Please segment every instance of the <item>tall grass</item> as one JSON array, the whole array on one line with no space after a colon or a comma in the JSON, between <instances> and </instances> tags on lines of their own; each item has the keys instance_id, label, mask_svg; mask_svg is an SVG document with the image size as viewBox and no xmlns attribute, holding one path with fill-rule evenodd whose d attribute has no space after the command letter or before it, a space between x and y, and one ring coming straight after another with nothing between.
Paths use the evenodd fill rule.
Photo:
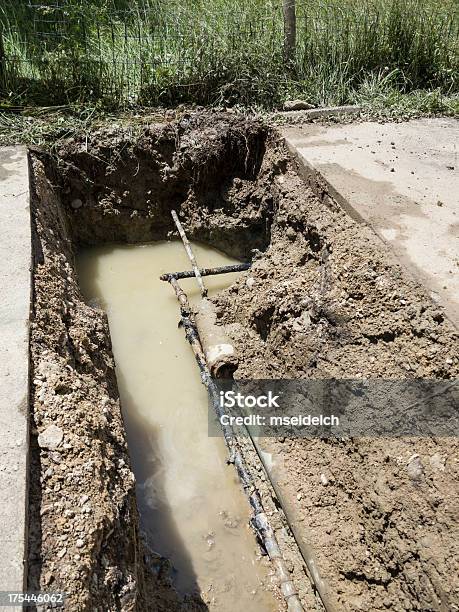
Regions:
<instances>
[{"instance_id":1,"label":"tall grass","mask_svg":"<svg viewBox=\"0 0 459 612\"><path fill-rule=\"evenodd\" d=\"M401 92L435 90L442 94L458 94L459 72L459 10L454 0L298 0L298 44L295 71L285 71L283 59L283 26L280 0L59 0L48 0L34 6L25 1L4 0L0 10L3 44L6 60L3 64L0 98L14 104L32 103L51 105L95 101L114 106L172 104L187 102L202 104L234 104L276 106L288 97L301 96L316 104L352 103L359 91L367 96L370 83L379 89L384 85Z\"/></svg>"}]
</instances>

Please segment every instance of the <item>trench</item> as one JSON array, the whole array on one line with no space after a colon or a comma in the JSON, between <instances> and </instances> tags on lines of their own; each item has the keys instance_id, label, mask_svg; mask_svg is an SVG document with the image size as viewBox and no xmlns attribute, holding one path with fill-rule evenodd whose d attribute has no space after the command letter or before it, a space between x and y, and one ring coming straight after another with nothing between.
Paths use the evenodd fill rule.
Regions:
<instances>
[{"instance_id":1,"label":"trench","mask_svg":"<svg viewBox=\"0 0 459 612\"><path fill-rule=\"evenodd\" d=\"M140 526L147 544L170 563L170 579L181 596L197 595L220 612L245 609L267 612L279 609L269 588L269 567L266 558L261 558L253 535L249 528L249 508L233 468L227 464L227 450L222 439L207 436L207 393L200 380L193 355L178 324L178 305L170 285L159 280L160 275L173 270L188 269L189 262L180 241L173 240L132 246L112 245L81 250L77 258L77 269L81 290L88 304L107 313L116 366L116 373L132 468L136 478L136 493L140 516ZM212 248L196 243L193 249L202 266L218 266L230 264L237 261ZM229 286L237 274L205 279L210 296ZM195 279L180 281L191 302L197 303L200 298Z\"/></svg>"},{"instance_id":2,"label":"trench","mask_svg":"<svg viewBox=\"0 0 459 612\"><path fill-rule=\"evenodd\" d=\"M57 146L53 154L31 153L33 191L34 297L31 331L31 484L29 494L29 590L66 591L72 610L153 610L157 612L211 609L270 609L258 601L268 595L268 572L258 560L253 535L247 531L247 508L223 449L190 462L190 454L198 442L193 425L208 445L205 393L182 329L177 331L178 309L172 289L156 280L160 273L190 268L180 247L172 263L155 272L153 262L129 270L126 287L137 270L142 272L140 307L134 308L133 290L126 302L135 324L141 310L150 310L140 334L127 334L135 349L126 367L140 376L140 353L154 324L154 307L171 318L157 333L177 334L175 344L188 361L180 368L176 351L167 359L142 361L142 372L147 385L167 363L170 394L187 380L201 398L181 411L194 415L178 445L178 419L167 419L174 427L164 444L176 447L175 459L191 472L183 491L211 468L226 474L225 492L235 491L230 503L213 506L222 496L215 486L209 499L181 505L190 514L179 518L169 510L183 471L156 461L166 428L150 427L154 402L171 413L171 402L157 401L158 389L147 393L146 407L133 418L122 419L119 399L139 405L131 392L126 401L126 374L115 377L112 348L121 366L112 325L112 340L104 312L83 302L74 263L75 251L91 246L93 272L107 243L142 244L170 238L175 230L170 211L176 209L190 239L203 241L241 260L252 260L251 270L213 297L215 309L239 356L237 379L328 378L454 378L458 377L457 333L425 291L410 279L369 229L357 224L342 211L317 176L304 181L279 140L258 122L237 116L197 113L169 124L148 127L138 135L121 128L81 135ZM437 600L448 610L458 602L434 584L450 584L457 547L457 522L448 508L454 508L458 490L451 469L453 448L449 440L354 440L351 445L330 440L264 439L263 447L279 468L277 499L263 479L258 456L251 457L256 484L275 529L289 573L306 609L317 609L317 599L301 558L284 525L293 523L313 554L313 565L325 580L337 610L388 609L438 609ZM162 522L148 534L142 507L162 493ZM171 576L182 597L162 578L169 565L146 551L139 533L137 504L142 512L142 528L154 551L171 559ZM139 491L136 505L131 467L146 449L151 454L136 473L141 486L157 471L156 486ZM417 453L427 469L421 487L408 476L404 462ZM60 428L64 442L57 448L41 448L36 438L52 426ZM278 499L294 510L293 520L283 521ZM121 248L142 255L160 245ZM197 253L200 265L213 265L207 254ZM149 299L145 287L156 282L155 299ZM161 290L168 301L162 310L158 304ZM425 537L435 544L418 549ZM208 519L210 506L216 527Z\"/></svg>"}]
</instances>

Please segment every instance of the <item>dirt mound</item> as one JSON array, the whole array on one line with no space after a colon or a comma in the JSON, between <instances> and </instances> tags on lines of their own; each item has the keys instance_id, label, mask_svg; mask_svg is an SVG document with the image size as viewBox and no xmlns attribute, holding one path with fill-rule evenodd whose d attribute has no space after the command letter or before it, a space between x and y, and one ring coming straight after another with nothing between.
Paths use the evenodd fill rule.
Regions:
<instances>
[{"instance_id":1,"label":"dirt mound","mask_svg":"<svg viewBox=\"0 0 459 612\"><path fill-rule=\"evenodd\" d=\"M270 246L245 275L217 299L218 311L236 346L242 361L236 375L241 378L271 378L402 379L407 378L458 379L458 333L424 290L401 269L390 252L371 231L350 219L317 183L306 187L290 163L286 172L276 177L273 192L276 207ZM450 610L459 605L458 560L458 443L456 439L355 439L346 443L332 440L270 440L263 443L265 450L278 458L281 485L287 498L294 500L296 519L303 525L305 536L315 551L318 567L334 596L337 609L356 610ZM413 477L413 462L419 465L420 478Z\"/></svg>"}]
</instances>

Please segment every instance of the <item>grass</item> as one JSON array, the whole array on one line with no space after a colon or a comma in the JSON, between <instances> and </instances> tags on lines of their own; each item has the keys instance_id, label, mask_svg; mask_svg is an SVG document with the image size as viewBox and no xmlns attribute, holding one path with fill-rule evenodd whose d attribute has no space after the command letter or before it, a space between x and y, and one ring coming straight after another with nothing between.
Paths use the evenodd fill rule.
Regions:
<instances>
[{"instance_id":1,"label":"grass","mask_svg":"<svg viewBox=\"0 0 459 612\"><path fill-rule=\"evenodd\" d=\"M133 138L141 133L150 122L164 121L164 116L156 113L137 115L117 111L112 113L96 106L85 105L83 106L71 106L63 108L29 108L20 113L0 112L0 146L14 145L20 143L43 148L53 151L59 148L62 141L81 134L92 134L99 129L109 127L113 130L114 126L122 127L130 132Z\"/></svg>"},{"instance_id":2,"label":"grass","mask_svg":"<svg viewBox=\"0 0 459 612\"><path fill-rule=\"evenodd\" d=\"M376 108L399 108L408 112L456 112L459 87L459 8L454 0L298 0L298 45L295 67L286 71L282 56L283 30L280 0L84 0L46 1L31 9L24 0L4 0L0 12L6 61L0 66L1 98L3 106L37 105L100 104L109 109L148 105L172 106L180 103L225 106L241 105L251 108L276 108L287 99L300 97L315 105L357 103Z\"/></svg>"}]
</instances>

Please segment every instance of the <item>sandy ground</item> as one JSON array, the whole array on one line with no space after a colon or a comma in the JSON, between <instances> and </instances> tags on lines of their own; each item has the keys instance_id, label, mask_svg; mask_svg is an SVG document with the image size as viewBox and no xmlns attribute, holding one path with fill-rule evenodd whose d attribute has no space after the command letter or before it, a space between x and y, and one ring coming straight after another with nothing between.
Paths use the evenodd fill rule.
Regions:
<instances>
[{"instance_id":1,"label":"sandy ground","mask_svg":"<svg viewBox=\"0 0 459 612\"><path fill-rule=\"evenodd\" d=\"M77 609L103 609L108 596L113 609L190 610L202 605L198 601L179 603L164 579L164 567L140 552L133 487L115 383L106 319L82 303L73 269L74 245L118 241L137 242L167 237L172 228L170 208L179 209L189 235L246 259L257 248L254 267L216 300L221 322L225 324L241 356L237 377L296 378L425 378L452 379L458 376L457 331L420 285L406 275L389 250L338 206L319 180L305 186L281 141L261 124L235 116L200 114L166 126L152 126L135 142L129 132L99 133L63 144L54 159L40 153L35 155L36 215L35 311L32 332L34 432L42 438L35 439L32 519L39 517L40 533L32 533L33 559L31 577L38 587L62 587L73 596ZM457 440L438 439L353 440L348 442L286 440L271 441L269 449L280 461L279 485L290 499L339 610L458 610L458 470ZM296 580L308 581L295 559L290 566ZM50 438L43 435L52 424L62 430ZM416 454L416 478L411 465ZM145 606L145 593L154 598Z\"/></svg>"}]
</instances>

